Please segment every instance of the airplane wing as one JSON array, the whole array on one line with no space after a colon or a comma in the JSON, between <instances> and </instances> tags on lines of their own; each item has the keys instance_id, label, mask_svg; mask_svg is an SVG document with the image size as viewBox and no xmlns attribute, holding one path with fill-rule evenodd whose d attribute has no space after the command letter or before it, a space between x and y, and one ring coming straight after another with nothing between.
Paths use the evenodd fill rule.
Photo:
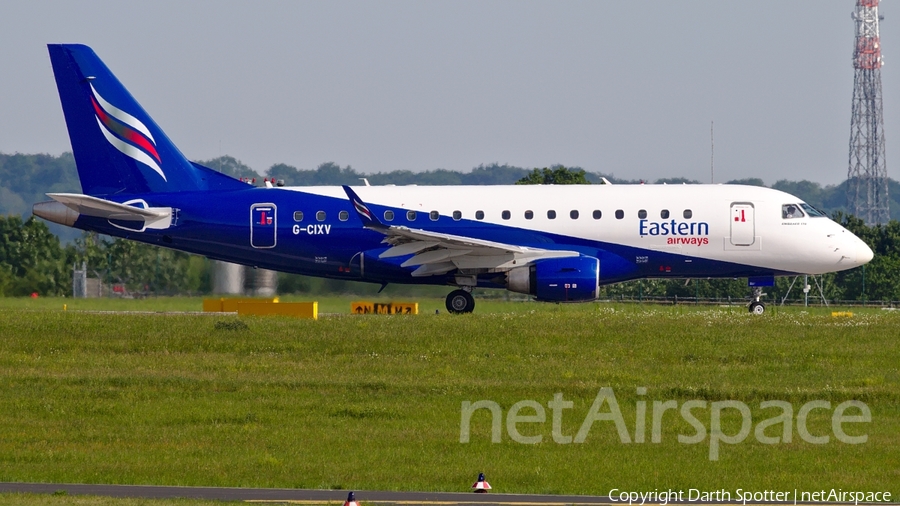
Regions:
<instances>
[{"instance_id":1,"label":"airplane wing","mask_svg":"<svg viewBox=\"0 0 900 506\"><path fill-rule=\"evenodd\" d=\"M380 255L380 258L387 258L414 255L402 263L401 267L419 266L411 275L415 277L443 274L456 269L479 272L501 272L528 264L539 259L571 257L580 255L575 251L539 249L462 236L409 228L404 226L392 226L382 223L361 199L347 185L344 189L366 228L380 232L386 236L383 242L392 246Z\"/></svg>"}]
</instances>

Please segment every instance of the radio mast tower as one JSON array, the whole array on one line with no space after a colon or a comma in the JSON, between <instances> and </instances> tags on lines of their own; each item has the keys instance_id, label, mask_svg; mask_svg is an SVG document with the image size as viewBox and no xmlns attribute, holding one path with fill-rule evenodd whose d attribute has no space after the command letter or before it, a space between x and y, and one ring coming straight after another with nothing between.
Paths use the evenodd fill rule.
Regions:
<instances>
[{"instance_id":1,"label":"radio mast tower","mask_svg":"<svg viewBox=\"0 0 900 506\"><path fill-rule=\"evenodd\" d=\"M847 185L849 212L864 220L867 225L872 225L889 222L890 216L883 126L881 68L883 64L880 45L879 22L883 18L878 11L879 0L857 0L855 10L852 15L856 30L853 64L855 71L849 150L848 187Z\"/></svg>"}]
</instances>

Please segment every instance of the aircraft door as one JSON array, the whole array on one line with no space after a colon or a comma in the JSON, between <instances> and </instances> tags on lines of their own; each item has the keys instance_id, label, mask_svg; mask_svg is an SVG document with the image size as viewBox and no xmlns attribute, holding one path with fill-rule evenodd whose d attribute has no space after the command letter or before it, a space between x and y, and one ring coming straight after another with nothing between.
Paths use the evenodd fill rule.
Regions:
<instances>
[{"instance_id":1,"label":"aircraft door","mask_svg":"<svg viewBox=\"0 0 900 506\"><path fill-rule=\"evenodd\" d=\"M731 204L731 244L737 246L751 246L755 241L755 209L753 203L743 202L736 202Z\"/></svg>"},{"instance_id":2,"label":"aircraft door","mask_svg":"<svg viewBox=\"0 0 900 506\"><path fill-rule=\"evenodd\" d=\"M276 246L277 218L277 209L274 203L259 203L251 205L250 212L250 243L253 248L272 248Z\"/></svg>"}]
</instances>

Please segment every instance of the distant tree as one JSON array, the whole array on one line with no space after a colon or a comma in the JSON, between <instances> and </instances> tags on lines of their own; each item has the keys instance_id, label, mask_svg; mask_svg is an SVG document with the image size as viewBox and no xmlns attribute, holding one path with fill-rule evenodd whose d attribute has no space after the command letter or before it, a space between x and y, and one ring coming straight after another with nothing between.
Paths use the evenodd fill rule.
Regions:
<instances>
[{"instance_id":1,"label":"distant tree","mask_svg":"<svg viewBox=\"0 0 900 506\"><path fill-rule=\"evenodd\" d=\"M866 299L871 300L900 300L900 222L893 220L886 224L869 227L859 218L840 212L835 212L832 218L867 243L874 253L874 258L870 263L860 267L827 275L833 282L836 293L828 296L841 299L852 300Z\"/></svg>"},{"instance_id":2,"label":"distant tree","mask_svg":"<svg viewBox=\"0 0 900 506\"><path fill-rule=\"evenodd\" d=\"M24 221L18 216L0 217L0 295L24 296L35 292L41 295L64 295L71 292L71 275L69 270L73 255L72 250L61 247L59 239L50 232L45 223L33 217Z\"/></svg>"},{"instance_id":3,"label":"distant tree","mask_svg":"<svg viewBox=\"0 0 900 506\"><path fill-rule=\"evenodd\" d=\"M302 170L286 164L278 164L271 166L266 173L266 177L284 180L286 185L303 186L355 185L360 183L359 178L364 176L357 172L349 165L343 168L333 162L321 163L316 170Z\"/></svg>"},{"instance_id":4,"label":"distant tree","mask_svg":"<svg viewBox=\"0 0 900 506\"><path fill-rule=\"evenodd\" d=\"M580 169L577 170L569 169L563 166L555 166L552 168L534 169L531 173L516 182L516 184L592 184L585 178L585 172Z\"/></svg>"},{"instance_id":5,"label":"distant tree","mask_svg":"<svg viewBox=\"0 0 900 506\"><path fill-rule=\"evenodd\" d=\"M339 165L332 162L327 162L320 165L315 172L316 184L321 185L340 185L359 184L359 179L364 176L357 172L349 165L343 168Z\"/></svg>"},{"instance_id":6,"label":"distant tree","mask_svg":"<svg viewBox=\"0 0 900 506\"><path fill-rule=\"evenodd\" d=\"M277 180L283 180L287 186L299 185L298 181L301 179L299 170L292 166L285 164L274 164L266 172L266 178L274 178Z\"/></svg>"},{"instance_id":7,"label":"distant tree","mask_svg":"<svg viewBox=\"0 0 900 506\"><path fill-rule=\"evenodd\" d=\"M800 198L805 202L817 208L824 209L824 192L822 186L818 183L806 180L798 181L778 180L772 187L772 188L789 193Z\"/></svg>"},{"instance_id":8,"label":"distant tree","mask_svg":"<svg viewBox=\"0 0 900 506\"><path fill-rule=\"evenodd\" d=\"M482 164L472 169L471 172L462 174L462 184L469 185L506 185L513 184L522 178L526 177L529 173L527 169L506 164L495 163L486 165Z\"/></svg>"},{"instance_id":9,"label":"distant tree","mask_svg":"<svg viewBox=\"0 0 900 506\"><path fill-rule=\"evenodd\" d=\"M245 164L233 157L228 155L224 155L216 158L204 161L198 161L197 163L213 169L235 178L261 178L260 174Z\"/></svg>"},{"instance_id":10,"label":"distant tree","mask_svg":"<svg viewBox=\"0 0 900 506\"><path fill-rule=\"evenodd\" d=\"M743 179L737 179L728 181L726 184L735 184L744 185L765 187L767 186L762 179L758 178L747 178Z\"/></svg>"},{"instance_id":11,"label":"distant tree","mask_svg":"<svg viewBox=\"0 0 900 506\"><path fill-rule=\"evenodd\" d=\"M463 183L466 174L442 169L416 173L409 171L395 171L388 173L372 175L376 177L369 179L372 184L383 184L378 182L382 180L386 183L399 184L438 185L459 185Z\"/></svg>"},{"instance_id":12,"label":"distant tree","mask_svg":"<svg viewBox=\"0 0 900 506\"><path fill-rule=\"evenodd\" d=\"M209 291L210 283L209 263L205 258L165 248L129 240L110 238L94 233L86 233L75 241L75 262L80 265L83 261L89 269L89 276L100 278L104 283L123 284L130 290L142 292L169 293L202 292Z\"/></svg>"},{"instance_id":13,"label":"distant tree","mask_svg":"<svg viewBox=\"0 0 900 506\"><path fill-rule=\"evenodd\" d=\"M57 156L45 154L18 154L9 155L0 153L0 214L15 214L30 215L32 203L48 200L45 193L60 192L80 192L81 187L78 178L74 158L70 152Z\"/></svg>"},{"instance_id":14,"label":"distant tree","mask_svg":"<svg viewBox=\"0 0 900 506\"><path fill-rule=\"evenodd\" d=\"M688 178L679 177L677 178L663 178L655 180L655 184L701 184L700 181L688 179Z\"/></svg>"}]
</instances>

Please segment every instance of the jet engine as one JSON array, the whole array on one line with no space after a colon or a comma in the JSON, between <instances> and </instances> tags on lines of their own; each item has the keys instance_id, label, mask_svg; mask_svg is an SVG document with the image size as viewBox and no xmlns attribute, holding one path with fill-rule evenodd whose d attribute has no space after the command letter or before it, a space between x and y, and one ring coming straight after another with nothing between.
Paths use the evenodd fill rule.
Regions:
<instances>
[{"instance_id":1,"label":"jet engine","mask_svg":"<svg viewBox=\"0 0 900 506\"><path fill-rule=\"evenodd\" d=\"M508 290L520 293L535 295L538 300L560 302L589 301L597 299L599 285L599 261L596 257L582 256L564 258L539 260L527 266L518 267L508 271L506 281Z\"/></svg>"}]
</instances>

